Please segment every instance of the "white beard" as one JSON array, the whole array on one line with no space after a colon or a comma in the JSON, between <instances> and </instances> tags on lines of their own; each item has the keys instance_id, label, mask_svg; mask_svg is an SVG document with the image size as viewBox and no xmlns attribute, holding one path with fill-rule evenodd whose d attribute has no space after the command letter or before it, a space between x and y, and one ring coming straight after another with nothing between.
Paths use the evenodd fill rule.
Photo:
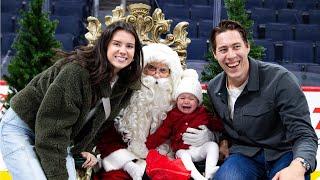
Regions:
<instances>
[{"instance_id":1,"label":"white beard","mask_svg":"<svg viewBox=\"0 0 320 180\"><path fill-rule=\"evenodd\" d=\"M128 143L128 150L134 153L141 158L145 158L148 152L145 143L148 135L154 133L158 127L162 124L162 122L167 116L167 112L173 108L172 98L173 90L173 83L171 78L166 78L156 79L151 76L142 75L142 82L143 84L140 90L136 91L132 96L130 100L130 104L123 111L123 117L118 118L115 120L116 127L123 137L123 140Z\"/></svg>"}]
</instances>

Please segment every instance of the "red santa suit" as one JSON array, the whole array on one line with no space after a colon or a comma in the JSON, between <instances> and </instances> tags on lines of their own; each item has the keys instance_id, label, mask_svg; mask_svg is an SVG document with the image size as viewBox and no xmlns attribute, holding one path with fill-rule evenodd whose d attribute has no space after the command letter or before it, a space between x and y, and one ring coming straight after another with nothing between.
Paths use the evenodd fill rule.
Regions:
<instances>
[{"instance_id":1,"label":"red santa suit","mask_svg":"<svg viewBox=\"0 0 320 180\"><path fill-rule=\"evenodd\" d=\"M122 139L122 135L117 132L116 127L112 126L108 129L107 129L104 135L97 146L97 148L101 154L102 159L106 157L115 152L117 152L118 153L111 155L113 156L109 159L116 158L120 158L125 154L130 157L130 153L126 153L127 144ZM123 170L115 167L115 170L106 171L102 168L94 177L95 180L102 180L100 179L109 180L130 180L131 178L129 174ZM115 163L118 161L114 161Z\"/></svg>"},{"instance_id":2,"label":"red santa suit","mask_svg":"<svg viewBox=\"0 0 320 180\"><path fill-rule=\"evenodd\" d=\"M199 106L195 111L190 114L183 113L176 107L169 112L167 117L164 121L162 125L159 127L155 133L148 136L146 144L149 149L153 149L157 147L170 138L171 146L172 150L175 152L180 149L188 149L190 145L183 144L182 136L188 127L196 128L201 125L206 125L211 131L220 130L222 129L222 122L217 119L213 119L213 117L209 115L205 108L203 106Z\"/></svg>"}]
</instances>

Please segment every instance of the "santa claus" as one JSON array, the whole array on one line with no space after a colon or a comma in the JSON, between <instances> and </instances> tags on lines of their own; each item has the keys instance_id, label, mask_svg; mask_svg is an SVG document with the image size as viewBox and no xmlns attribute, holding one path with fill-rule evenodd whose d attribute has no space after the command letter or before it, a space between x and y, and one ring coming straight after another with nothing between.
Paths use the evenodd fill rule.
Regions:
<instances>
[{"instance_id":1,"label":"santa claus","mask_svg":"<svg viewBox=\"0 0 320 180\"><path fill-rule=\"evenodd\" d=\"M182 68L179 57L176 52L166 45L160 44L151 44L143 47L144 63L145 64L141 80L142 84L141 89L135 92L132 96L129 105L122 111L121 115L115 121L115 126L107 130L97 146L97 148L101 154L102 164L104 171L99 173L96 177L100 179L141 179L145 169L145 163L144 159L148 152L145 143L148 135L154 133L166 117L167 112L173 108L174 93L181 79L182 72ZM159 151L167 154L169 146L161 145Z\"/></svg>"}]
</instances>

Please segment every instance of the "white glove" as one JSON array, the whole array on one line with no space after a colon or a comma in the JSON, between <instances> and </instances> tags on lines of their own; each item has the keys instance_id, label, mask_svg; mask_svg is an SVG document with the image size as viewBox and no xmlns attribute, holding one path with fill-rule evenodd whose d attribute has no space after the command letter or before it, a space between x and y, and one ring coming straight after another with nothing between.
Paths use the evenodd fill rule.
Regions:
<instances>
[{"instance_id":1,"label":"white glove","mask_svg":"<svg viewBox=\"0 0 320 180\"><path fill-rule=\"evenodd\" d=\"M191 128L187 128L186 132L183 134L182 138L184 142L184 144L190 145L196 147L200 146L207 142L215 140L214 139L214 134L204 125L200 125L198 128L200 129Z\"/></svg>"},{"instance_id":2,"label":"white glove","mask_svg":"<svg viewBox=\"0 0 320 180\"><path fill-rule=\"evenodd\" d=\"M127 162L123 167L124 170L130 175L133 180L142 180L142 177L144 173L144 168L141 167L137 164L131 161Z\"/></svg>"}]
</instances>

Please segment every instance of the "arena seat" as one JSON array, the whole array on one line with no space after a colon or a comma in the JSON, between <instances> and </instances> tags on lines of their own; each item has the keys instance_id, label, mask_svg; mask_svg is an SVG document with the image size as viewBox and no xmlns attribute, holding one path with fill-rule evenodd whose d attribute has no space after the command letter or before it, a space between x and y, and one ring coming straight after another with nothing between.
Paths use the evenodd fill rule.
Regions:
<instances>
[{"instance_id":1,"label":"arena seat","mask_svg":"<svg viewBox=\"0 0 320 180\"><path fill-rule=\"evenodd\" d=\"M27 1L26 3L26 1L16 0L1 0L1 13L13 13L17 14L19 11L20 10L25 8L26 6Z\"/></svg>"},{"instance_id":2,"label":"arena seat","mask_svg":"<svg viewBox=\"0 0 320 180\"><path fill-rule=\"evenodd\" d=\"M271 39L274 41L292 40L293 40L293 35L292 26L291 28L290 24L282 23L268 23L266 24L265 25L265 38L270 39Z\"/></svg>"},{"instance_id":3,"label":"arena seat","mask_svg":"<svg viewBox=\"0 0 320 180\"><path fill-rule=\"evenodd\" d=\"M15 32L16 28L16 16L14 14L10 13L2 13L1 16L1 33L8 33L12 32L11 33Z\"/></svg>"},{"instance_id":4,"label":"arena seat","mask_svg":"<svg viewBox=\"0 0 320 180\"><path fill-rule=\"evenodd\" d=\"M263 1L261 0L246 0L245 3L245 8L248 9L257 8L255 7L259 8L262 8L263 6Z\"/></svg>"},{"instance_id":5,"label":"arena seat","mask_svg":"<svg viewBox=\"0 0 320 180\"><path fill-rule=\"evenodd\" d=\"M313 43L310 41L283 41L283 60L284 62L303 63L313 63L314 59Z\"/></svg>"},{"instance_id":6,"label":"arena seat","mask_svg":"<svg viewBox=\"0 0 320 180\"><path fill-rule=\"evenodd\" d=\"M89 6L86 6L88 5L82 3L78 4L77 2L67 1L62 3L53 2L51 6L51 11L52 15L59 16L76 16L80 18L81 19L85 19L89 14Z\"/></svg>"},{"instance_id":7,"label":"arena seat","mask_svg":"<svg viewBox=\"0 0 320 180\"><path fill-rule=\"evenodd\" d=\"M307 72L319 74L317 75L320 75L320 64L312 63L308 64L307 65Z\"/></svg>"},{"instance_id":8,"label":"arena seat","mask_svg":"<svg viewBox=\"0 0 320 180\"><path fill-rule=\"evenodd\" d=\"M278 18L277 22L280 23L297 24L302 23L302 17L300 11L296 9L279 9L278 12Z\"/></svg>"},{"instance_id":9,"label":"arena seat","mask_svg":"<svg viewBox=\"0 0 320 180\"><path fill-rule=\"evenodd\" d=\"M193 5L202 5L206 6L211 5L209 1L207 0L186 0L186 4L190 7Z\"/></svg>"},{"instance_id":10,"label":"arena seat","mask_svg":"<svg viewBox=\"0 0 320 180\"><path fill-rule=\"evenodd\" d=\"M197 37L204 39L209 39L211 32L213 28L213 21L211 20L200 20L199 23L199 36Z\"/></svg>"},{"instance_id":11,"label":"arena seat","mask_svg":"<svg viewBox=\"0 0 320 180\"><path fill-rule=\"evenodd\" d=\"M56 15L49 18L52 20L58 20L58 24L56 29L56 33L61 34L66 33L70 33L77 37L84 33L85 29L83 28L85 28L80 18L76 16L60 16Z\"/></svg>"},{"instance_id":12,"label":"arena seat","mask_svg":"<svg viewBox=\"0 0 320 180\"><path fill-rule=\"evenodd\" d=\"M265 8L269 8L277 10L277 9L292 8L290 4L289 5L288 0L264 0L264 6Z\"/></svg>"},{"instance_id":13,"label":"arena seat","mask_svg":"<svg viewBox=\"0 0 320 180\"><path fill-rule=\"evenodd\" d=\"M176 4L166 4L163 6L163 10L166 16L166 17L170 18L174 18L189 19L190 17L190 13L189 8L184 5Z\"/></svg>"},{"instance_id":14,"label":"arena seat","mask_svg":"<svg viewBox=\"0 0 320 180\"><path fill-rule=\"evenodd\" d=\"M285 67L287 70L294 72L305 72L306 70L306 65L304 64L296 63L292 63L289 62L285 63L281 63L281 66Z\"/></svg>"},{"instance_id":15,"label":"arena seat","mask_svg":"<svg viewBox=\"0 0 320 180\"><path fill-rule=\"evenodd\" d=\"M3 54L7 54L8 49L9 50L13 50L11 46L13 42L15 37L16 37L16 34L14 33L5 33L1 34L1 53Z\"/></svg>"},{"instance_id":16,"label":"arena seat","mask_svg":"<svg viewBox=\"0 0 320 180\"><path fill-rule=\"evenodd\" d=\"M317 7L318 0L294 0L293 3L293 8L300 10L307 10L307 11L312 9L316 9Z\"/></svg>"},{"instance_id":17,"label":"arena seat","mask_svg":"<svg viewBox=\"0 0 320 180\"><path fill-rule=\"evenodd\" d=\"M209 20L213 18L213 7L208 5L192 5L190 8L190 18L193 20Z\"/></svg>"},{"instance_id":18,"label":"arena seat","mask_svg":"<svg viewBox=\"0 0 320 180\"><path fill-rule=\"evenodd\" d=\"M311 10L307 11L309 12L309 23L314 24L320 24L320 10Z\"/></svg>"},{"instance_id":19,"label":"arena seat","mask_svg":"<svg viewBox=\"0 0 320 180\"><path fill-rule=\"evenodd\" d=\"M258 45L263 46L265 49L264 54L265 54L262 60L268 62L276 62L274 49L274 45L272 41L273 40L267 39L254 39L254 43Z\"/></svg>"},{"instance_id":20,"label":"arena seat","mask_svg":"<svg viewBox=\"0 0 320 180\"><path fill-rule=\"evenodd\" d=\"M272 22L276 22L276 11L274 9L268 8L254 8L250 10L249 9L250 18L253 20L255 24L263 24Z\"/></svg>"},{"instance_id":21,"label":"arena seat","mask_svg":"<svg viewBox=\"0 0 320 180\"><path fill-rule=\"evenodd\" d=\"M185 0L160 0L158 1L161 8L164 9L164 5L167 4L171 4L182 5L186 5Z\"/></svg>"},{"instance_id":22,"label":"arena seat","mask_svg":"<svg viewBox=\"0 0 320 180\"><path fill-rule=\"evenodd\" d=\"M299 40L299 41L303 40L316 41L320 41L320 24L297 24L295 27L295 40Z\"/></svg>"},{"instance_id":23,"label":"arena seat","mask_svg":"<svg viewBox=\"0 0 320 180\"><path fill-rule=\"evenodd\" d=\"M203 60L207 59L205 57L208 52L208 47L205 39L199 38L190 38L191 42L187 49L188 59L195 60Z\"/></svg>"},{"instance_id":24,"label":"arena seat","mask_svg":"<svg viewBox=\"0 0 320 180\"><path fill-rule=\"evenodd\" d=\"M62 34L55 34L55 38L62 44L62 48L65 50L70 51L74 49L75 44L76 44L74 35L73 35L69 33L64 33Z\"/></svg>"}]
</instances>

